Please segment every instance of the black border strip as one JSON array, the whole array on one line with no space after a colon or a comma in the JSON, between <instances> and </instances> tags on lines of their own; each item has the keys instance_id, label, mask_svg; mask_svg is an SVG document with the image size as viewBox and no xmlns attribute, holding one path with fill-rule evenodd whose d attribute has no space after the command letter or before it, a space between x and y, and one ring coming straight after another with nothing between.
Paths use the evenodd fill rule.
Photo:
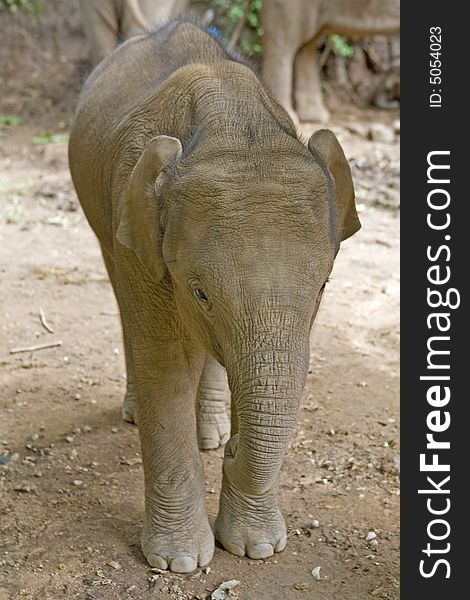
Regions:
<instances>
[{"instance_id":1,"label":"black border strip","mask_svg":"<svg viewBox=\"0 0 470 600\"><path fill-rule=\"evenodd\" d=\"M468 415L469 393L465 386L465 374L470 371L467 337L469 332L467 307L470 251L466 242L469 237L467 214L470 207L470 192L463 189L466 176L470 169L464 145L469 134L469 104L466 99L469 77L469 36L460 4L428 0L424 3L402 2L401 7L401 176L401 213L402 257L401 293L402 344L401 348L402 412L401 593L402 598L450 599L468 596L468 558L467 539L469 535L470 505L467 489L470 482L470 432ZM425 471L420 468L420 454L426 454L425 463L438 461L439 465L449 465L450 471ZM444 299L451 288L450 304L459 306L455 308L440 306L432 308L429 303L439 304L439 296L435 294L428 298L428 289L440 291ZM426 449L426 434L434 433L434 440L450 443L450 448ZM428 161L450 166L449 170L433 169L427 177ZM432 27L440 28L440 43L430 38ZM430 208L427 202L445 205L449 198L449 205L441 210ZM427 221L429 215L433 225L441 225L450 220L447 228L434 229ZM431 349L449 351L449 354L429 354L428 342ZM441 65L431 72L430 61L440 60ZM450 279L445 283L431 283L429 279L445 280L448 274ZM437 59L430 54L440 45L440 54ZM450 379L420 379L420 376L446 377ZM449 387L450 399L445 403L445 387ZM443 313L448 317L428 317L434 313ZM430 510L443 511L441 515L431 514ZM443 432L431 431L442 426ZM449 331L439 331L438 320L442 328ZM449 154L428 154L437 151ZM419 494L418 489L431 491ZM427 391L437 385L433 393ZM431 369L428 360L436 367Z\"/></svg>"}]
</instances>

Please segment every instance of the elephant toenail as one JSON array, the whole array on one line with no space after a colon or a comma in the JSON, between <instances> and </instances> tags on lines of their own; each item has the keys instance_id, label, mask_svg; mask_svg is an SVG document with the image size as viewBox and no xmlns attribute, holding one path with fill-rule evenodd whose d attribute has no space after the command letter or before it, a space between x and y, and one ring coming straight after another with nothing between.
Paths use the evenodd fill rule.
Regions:
<instances>
[{"instance_id":1,"label":"elephant toenail","mask_svg":"<svg viewBox=\"0 0 470 600\"><path fill-rule=\"evenodd\" d=\"M260 559L269 557L274 554L274 549L272 545L268 543L261 543L247 549L247 553L250 558L255 559Z\"/></svg>"},{"instance_id":2,"label":"elephant toenail","mask_svg":"<svg viewBox=\"0 0 470 600\"><path fill-rule=\"evenodd\" d=\"M170 570L177 573L188 573L193 571L197 568L197 563L195 559L189 556L183 556L171 560L170 565Z\"/></svg>"},{"instance_id":3,"label":"elephant toenail","mask_svg":"<svg viewBox=\"0 0 470 600\"><path fill-rule=\"evenodd\" d=\"M245 554L245 549L237 545L227 542L228 543L223 543L224 548L229 552L237 556L243 557Z\"/></svg>"},{"instance_id":4,"label":"elephant toenail","mask_svg":"<svg viewBox=\"0 0 470 600\"><path fill-rule=\"evenodd\" d=\"M147 560L150 565L150 566L161 569L166 570L168 567L167 561L158 555L154 554L148 554L147 556Z\"/></svg>"},{"instance_id":5,"label":"elephant toenail","mask_svg":"<svg viewBox=\"0 0 470 600\"><path fill-rule=\"evenodd\" d=\"M211 551L200 555L199 560L199 566L203 567L209 564L213 557L214 553L212 549Z\"/></svg>"}]
</instances>

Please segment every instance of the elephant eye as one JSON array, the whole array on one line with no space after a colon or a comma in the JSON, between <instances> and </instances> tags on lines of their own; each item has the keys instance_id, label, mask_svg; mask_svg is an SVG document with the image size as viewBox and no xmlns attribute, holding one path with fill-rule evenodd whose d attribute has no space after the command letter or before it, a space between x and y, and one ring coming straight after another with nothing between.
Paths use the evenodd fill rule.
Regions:
<instances>
[{"instance_id":1,"label":"elephant eye","mask_svg":"<svg viewBox=\"0 0 470 600\"><path fill-rule=\"evenodd\" d=\"M195 288L194 291L194 293L197 299L200 301L204 303L208 303L208 299L204 291L199 288Z\"/></svg>"}]
</instances>

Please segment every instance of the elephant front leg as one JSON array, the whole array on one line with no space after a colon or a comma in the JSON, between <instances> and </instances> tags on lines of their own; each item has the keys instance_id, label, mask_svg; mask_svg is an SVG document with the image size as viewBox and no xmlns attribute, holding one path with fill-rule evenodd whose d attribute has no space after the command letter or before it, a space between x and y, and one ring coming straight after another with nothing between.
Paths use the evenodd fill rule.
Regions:
<instances>
[{"instance_id":1,"label":"elephant front leg","mask_svg":"<svg viewBox=\"0 0 470 600\"><path fill-rule=\"evenodd\" d=\"M181 573L190 572L209 563L214 553L214 538L207 516L202 462L197 443L195 400L206 353L190 335L182 323L175 303L171 281L167 277L157 283L143 269L135 256L123 246L116 246L116 287L129 356L133 369L137 423L140 437L145 487L145 518L141 541L143 553L151 566Z\"/></svg>"},{"instance_id":2,"label":"elephant front leg","mask_svg":"<svg viewBox=\"0 0 470 600\"><path fill-rule=\"evenodd\" d=\"M318 63L317 50L317 40L313 40L301 48L297 54L295 61L294 91L295 103L295 107L300 121L328 122L330 114L324 103L321 86L320 67Z\"/></svg>"},{"instance_id":3,"label":"elephant front leg","mask_svg":"<svg viewBox=\"0 0 470 600\"><path fill-rule=\"evenodd\" d=\"M290 358L290 352L267 351L258 353L253 353L247 361L238 361L236 370L251 378L248 382L240 384L228 369L231 389L237 411L239 431L227 442L225 451L222 487L218 514L215 525L215 536L228 551L240 556L246 555L254 559L265 558L284 549L287 539L285 523L277 504L277 492L280 469L296 419L297 412L308 362Z\"/></svg>"},{"instance_id":4,"label":"elephant front leg","mask_svg":"<svg viewBox=\"0 0 470 600\"><path fill-rule=\"evenodd\" d=\"M188 365L188 349L183 350L177 341L169 346L154 352L149 360L142 361L133 350L136 381L138 389L137 413L145 478L145 521L142 537L143 552L151 566L182 573L189 572L210 562L214 551L214 541L206 511L202 461L197 447L194 402L199 374L202 367L203 352L195 365Z\"/></svg>"},{"instance_id":5,"label":"elephant front leg","mask_svg":"<svg viewBox=\"0 0 470 600\"><path fill-rule=\"evenodd\" d=\"M247 479L240 482L240 472L234 477L233 470L239 471L236 465L240 434L236 433L228 442L225 449L224 468L219 506L219 511L214 528L215 537L227 551L238 556L247 556L253 559L260 559L270 557L276 552L280 552L286 547L287 535L285 521L278 507L276 498L278 485L277 478L273 478L268 489L253 489L250 485L250 477L248 472L241 476Z\"/></svg>"},{"instance_id":6,"label":"elephant front leg","mask_svg":"<svg viewBox=\"0 0 470 600\"><path fill-rule=\"evenodd\" d=\"M292 104L293 82L294 78L293 74L295 50L298 50L286 41L269 37L264 40L263 69L263 78L276 99L287 112L296 126L298 123L298 118L296 113Z\"/></svg>"},{"instance_id":7,"label":"elephant front leg","mask_svg":"<svg viewBox=\"0 0 470 600\"><path fill-rule=\"evenodd\" d=\"M197 430L199 449L202 450L215 449L226 443L230 435L230 424L226 408L227 384L224 370L212 357L208 356L203 369L197 395L196 407L197 411Z\"/></svg>"}]
</instances>

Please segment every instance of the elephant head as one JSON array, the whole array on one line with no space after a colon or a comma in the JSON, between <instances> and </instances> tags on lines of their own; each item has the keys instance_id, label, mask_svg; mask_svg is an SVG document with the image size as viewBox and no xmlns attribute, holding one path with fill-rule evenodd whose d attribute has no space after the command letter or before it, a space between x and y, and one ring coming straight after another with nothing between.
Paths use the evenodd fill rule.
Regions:
<instances>
[{"instance_id":1,"label":"elephant head","mask_svg":"<svg viewBox=\"0 0 470 600\"><path fill-rule=\"evenodd\" d=\"M341 147L331 130L321 130L312 135L307 148L292 136L286 134L277 142L239 146L206 139L188 145L184 150L178 139L161 135L147 143L130 177L127 202L123 209L117 234L118 240L134 252L156 283L169 276L181 317L189 331L227 370L233 401L238 417L239 431L230 444L231 460L226 460L225 473L239 488L251 493L263 493L274 485L296 417L309 363L309 333L341 241L354 234L360 227L355 207L351 172Z\"/></svg>"}]
</instances>

